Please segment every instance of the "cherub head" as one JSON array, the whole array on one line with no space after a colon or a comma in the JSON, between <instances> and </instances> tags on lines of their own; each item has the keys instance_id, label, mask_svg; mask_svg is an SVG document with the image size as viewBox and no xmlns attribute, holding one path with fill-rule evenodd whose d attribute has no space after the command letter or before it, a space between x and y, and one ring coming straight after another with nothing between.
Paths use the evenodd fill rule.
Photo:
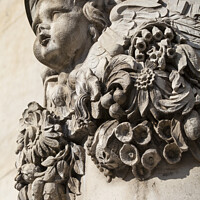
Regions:
<instances>
[{"instance_id":1,"label":"cherub head","mask_svg":"<svg viewBox=\"0 0 200 200\"><path fill-rule=\"evenodd\" d=\"M83 62L91 46L97 39L101 31L109 24L108 16L104 10L110 6L105 6L105 2L109 2L114 5L114 0L97 0L99 1L91 0L50 0L25 0L27 15L33 30L36 35L36 39L33 47L35 56L39 61L57 72L70 72L78 64Z\"/></svg>"}]
</instances>

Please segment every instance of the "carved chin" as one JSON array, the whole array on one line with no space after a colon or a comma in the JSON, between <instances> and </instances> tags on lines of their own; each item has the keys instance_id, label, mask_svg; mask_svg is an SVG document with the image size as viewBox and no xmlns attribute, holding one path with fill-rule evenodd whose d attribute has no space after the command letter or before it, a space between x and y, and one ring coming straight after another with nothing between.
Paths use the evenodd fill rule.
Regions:
<instances>
[{"instance_id":1,"label":"carved chin","mask_svg":"<svg viewBox=\"0 0 200 200\"><path fill-rule=\"evenodd\" d=\"M58 72L65 71L68 66L70 66L71 60L71 58L69 56L65 55L63 56L61 52L60 52L58 48L53 47L49 46L51 47L44 47L40 50L38 50L34 51L35 57L42 63L52 69Z\"/></svg>"}]
</instances>

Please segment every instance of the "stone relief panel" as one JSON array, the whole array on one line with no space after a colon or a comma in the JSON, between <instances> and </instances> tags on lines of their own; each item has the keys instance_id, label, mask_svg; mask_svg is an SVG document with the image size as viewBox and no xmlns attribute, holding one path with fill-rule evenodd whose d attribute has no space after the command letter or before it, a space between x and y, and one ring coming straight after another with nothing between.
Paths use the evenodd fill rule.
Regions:
<instances>
[{"instance_id":1,"label":"stone relief panel","mask_svg":"<svg viewBox=\"0 0 200 200\"><path fill-rule=\"evenodd\" d=\"M171 1L165 2L154 0L144 1L140 0L114 1L60 0L26 0L25 4L28 18L36 37L34 45L34 53L37 59L49 68L42 74L44 85L44 107L35 102L30 103L20 119L20 131L17 141L18 145L17 152L18 158L16 165L18 171L15 188L19 190L18 200L38 200L45 199L66 200L75 199L76 195L80 195L81 178L84 174L85 164L85 154L87 153L109 182L121 171L131 170L135 178L142 181L150 178L157 165L163 160L170 165L180 162L185 152L189 151L200 162L200 68L200 4L183 1Z\"/></svg>"}]
</instances>

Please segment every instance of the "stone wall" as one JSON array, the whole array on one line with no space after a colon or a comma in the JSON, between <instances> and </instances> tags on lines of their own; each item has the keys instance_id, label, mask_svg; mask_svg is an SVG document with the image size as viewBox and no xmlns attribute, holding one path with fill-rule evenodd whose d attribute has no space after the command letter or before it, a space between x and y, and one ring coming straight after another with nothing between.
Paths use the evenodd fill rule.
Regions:
<instances>
[{"instance_id":1,"label":"stone wall","mask_svg":"<svg viewBox=\"0 0 200 200\"><path fill-rule=\"evenodd\" d=\"M42 82L40 76L40 71L42 66L35 58L32 51L32 44L34 40L34 35L30 27L26 18L23 1L13 0L1 0L0 3L0 76L0 128L1 126L0 135L0 199L9 200L17 198L17 192L14 188L14 178L16 174L15 165L16 156L15 155L16 143L15 143L18 133L18 122L24 109L25 109L28 103L34 100L42 104L43 98Z\"/></svg>"}]
</instances>

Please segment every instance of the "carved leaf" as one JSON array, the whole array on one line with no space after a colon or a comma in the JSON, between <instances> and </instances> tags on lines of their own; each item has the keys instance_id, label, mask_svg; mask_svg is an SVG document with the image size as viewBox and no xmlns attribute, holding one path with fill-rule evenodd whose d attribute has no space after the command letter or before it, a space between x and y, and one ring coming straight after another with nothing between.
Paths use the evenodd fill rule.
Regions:
<instances>
[{"instance_id":1,"label":"carved leaf","mask_svg":"<svg viewBox=\"0 0 200 200\"><path fill-rule=\"evenodd\" d=\"M40 164L43 165L44 167L48 167L52 165L53 165L56 159L52 156L50 156Z\"/></svg>"},{"instance_id":2,"label":"carved leaf","mask_svg":"<svg viewBox=\"0 0 200 200\"><path fill-rule=\"evenodd\" d=\"M62 160L58 162L57 165L57 169L58 173L62 179L66 178L69 172L69 166L67 162L63 160Z\"/></svg>"},{"instance_id":3,"label":"carved leaf","mask_svg":"<svg viewBox=\"0 0 200 200\"><path fill-rule=\"evenodd\" d=\"M25 155L23 151L21 151L18 156L16 163L16 168L18 169L24 164L25 160L23 159L25 159Z\"/></svg>"},{"instance_id":4,"label":"carved leaf","mask_svg":"<svg viewBox=\"0 0 200 200\"><path fill-rule=\"evenodd\" d=\"M45 153L42 149L39 143L37 143L36 146L36 151L39 155L41 157L45 157Z\"/></svg>"},{"instance_id":5,"label":"carved leaf","mask_svg":"<svg viewBox=\"0 0 200 200\"><path fill-rule=\"evenodd\" d=\"M52 181L55 177L56 173L56 170L54 166L52 167L48 167L46 171L45 172L44 179L43 180L48 182Z\"/></svg>"},{"instance_id":6,"label":"carved leaf","mask_svg":"<svg viewBox=\"0 0 200 200\"><path fill-rule=\"evenodd\" d=\"M120 70L120 71L112 73L108 78L107 83L107 90L109 90L115 87L119 86L123 88L123 92L125 93L128 89L129 85L130 87L131 81L130 76L128 72Z\"/></svg>"},{"instance_id":7,"label":"carved leaf","mask_svg":"<svg viewBox=\"0 0 200 200\"><path fill-rule=\"evenodd\" d=\"M112 73L117 72L121 70L136 70L137 68L136 63L133 57L128 55L126 55L120 54L122 55L118 55L112 58L111 62L107 66L104 74L103 81L103 82L107 81L108 78L111 73L112 71Z\"/></svg>"},{"instance_id":8,"label":"carved leaf","mask_svg":"<svg viewBox=\"0 0 200 200\"><path fill-rule=\"evenodd\" d=\"M74 170L77 174L82 175L84 175L85 168L84 170L85 162L85 151L83 147L75 144L73 144L72 149L72 150L74 154L75 163L74 164Z\"/></svg>"},{"instance_id":9,"label":"carved leaf","mask_svg":"<svg viewBox=\"0 0 200 200\"><path fill-rule=\"evenodd\" d=\"M183 79L177 71L173 70L170 75L169 78L170 81L172 81L172 88L175 92L176 91L182 86L185 86L184 81Z\"/></svg>"},{"instance_id":10,"label":"carved leaf","mask_svg":"<svg viewBox=\"0 0 200 200\"><path fill-rule=\"evenodd\" d=\"M96 119L100 119L102 115L102 110L101 101L96 101L98 102L91 102L91 113L93 118Z\"/></svg>"},{"instance_id":11,"label":"carved leaf","mask_svg":"<svg viewBox=\"0 0 200 200\"><path fill-rule=\"evenodd\" d=\"M44 134L45 137L54 138L58 138L59 137L59 133L53 132L49 132L45 131Z\"/></svg>"},{"instance_id":12,"label":"carved leaf","mask_svg":"<svg viewBox=\"0 0 200 200\"><path fill-rule=\"evenodd\" d=\"M68 182L68 186L71 192L75 194L80 195L81 194L80 191L80 181L77 179L73 177L70 177Z\"/></svg>"},{"instance_id":13,"label":"carved leaf","mask_svg":"<svg viewBox=\"0 0 200 200\"><path fill-rule=\"evenodd\" d=\"M28 189L26 185L25 187L24 187L20 190L18 195L17 200L29 200L27 196L27 189Z\"/></svg>"},{"instance_id":14,"label":"carved leaf","mask_svg":"<svg viewBox=\"0 0 200 200\"><path fill-rule=\"evenodd\" d=\"M141 116L145 116L144 115L149 103L149 95L148 90L140 90L138 96L138 105Z\"/></svg>"},{"instance_id":15,"label":"carved leaf","mask_svg":"<svg viewBox=\"0 0 200 200\"><path fill-rule=\"evenodd\" d=\"M39 179L35 179L32 184L31 189L31 193L32 199L37 200L38 200L42 199L43 193L44 183L43 181Z\"/></svg>"},{"instance_id":16,"label":"carved leaf","mask_svg":"<svg viewBox=\"0 0 200 200\"><path fill-rule=\"evenodd\" d=\"M182 72L187 65L187 58L184 51L183 50L180 45L178 46L177 46L176 50L176 54L175 61L178 68L178 71L181 72Z\"/></svg>"},{"instance_id":17,"label":"carved leaf","mask_svg":"<svg viewBox=\"0 0 200 200\"><path fill-rule=\"evenodd\" d=\"M114 128L116 128L119 123L117 120L113 120L111 121L107 121L100 126L97 130L95 134L95 136L92 146L91 150L94 152L96 151L96 145L101 146L101 148L106 148L106 146L108 142L109 138L111 138L114 133Z\"/></svg>"},{"instance_id":18,"label":"carved leaf","mask_svg":"<svg viewBox=\"0 0 200 200\"><path fill-rule=\"evenodd\" d=\"M171 122L171 134L174 140L177 145L182 151L186 151L188 150L188 146L187 146L183 137L181 127L181 123L180 121L176 119L172 119Z\"/></svg>"},{"instance_id":19,"label":"carved leaf","mask_svg":"<svg viewBox=\"0 0 200 200\"><path fill-rule=\"evenodd\" d=\"M100 94L101 89L98 78L93 74L91 70L89 70L86 74L88 86L88 90L90 94L91 101L95 101L99 100L101 93Z\"/></svg>"},{"instance_id":20,"label":"carved leaf","mask_svg":"<svg viewBox=\"0 0 200 200\"><path fill-rule=\"evenodd\" d=\"M43 140L45 144L53 148L59 148L59 142L56 140L45 137L44 138Z\"/></svg>"},{"instance_id":21,"label":"carved leaf","mask_svg":"<svg viewBox=\"0 0 200 200\"><path fill-rule=\"evenodd\" d=\"M190 45L188 45L184 44L186 45L181 45L181 46L187 57L188 61L188 65L190 69L194 76L195 75L199 80L200 78L200 57Z\"/></svg>"},{"instance_id":22,"label":"carved leaf","mask_svg":"<svg viewBox=\"0 0 200 200\"><path fill-rule=\"evenodd\" d=\"M46 154L48 155L49 153L50 152L48 147L44 144L43 140L40 139L38 142L41 148L45 153Z\"/></svg>"},{"instance_id":23,"label":"carved leaf","mask_svg":"<svg viewBox=\"0 0 200 200\"><path fill-rule=\"evenodd\" d=\"M76 83L76 92L78 96L85 95L83 94L89 93L92 101L96 101L99 100L100 94L100 86L98 78L96 77L90 69L88 69L85 74L85 72L80 73L77 78Z\"/></svg>"}]
</instances>

